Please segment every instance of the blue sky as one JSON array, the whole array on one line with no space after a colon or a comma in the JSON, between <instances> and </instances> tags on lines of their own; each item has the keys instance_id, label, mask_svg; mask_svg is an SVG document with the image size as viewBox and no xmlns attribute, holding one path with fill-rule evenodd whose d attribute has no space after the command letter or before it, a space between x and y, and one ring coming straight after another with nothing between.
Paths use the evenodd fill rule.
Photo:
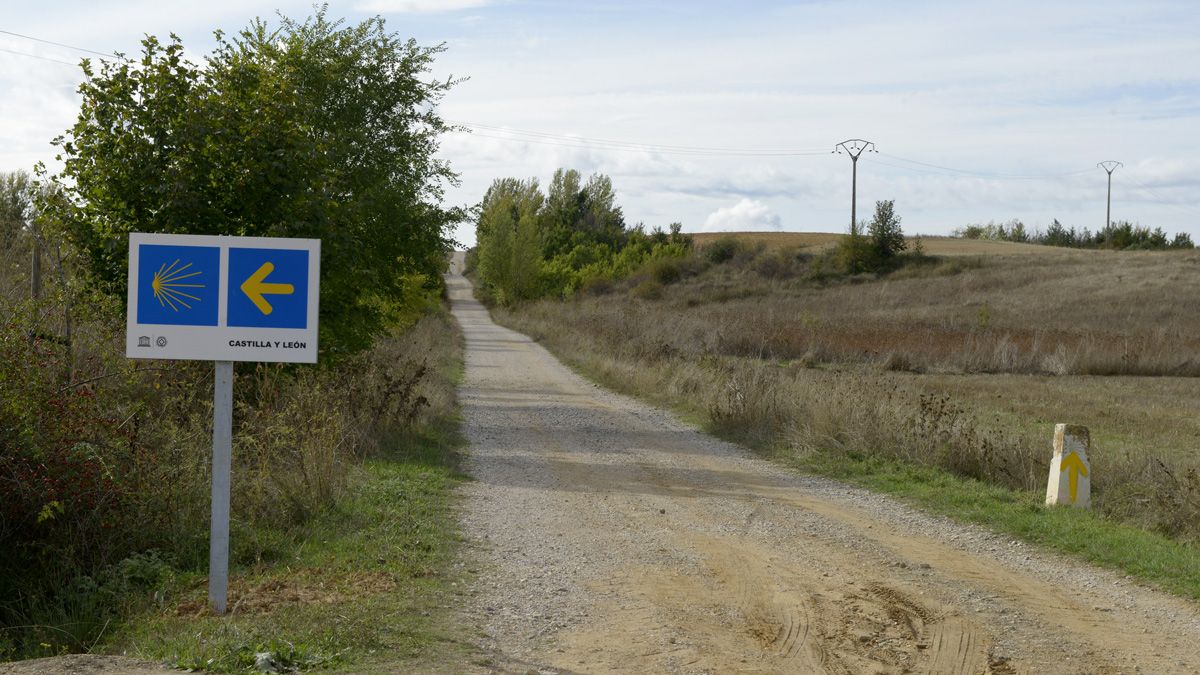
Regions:
<instances>
[{"instance_id":1,"label":"blue sky","mask_svg":"<svg viewBox=\"0 0 1200 675\"><path fill-rule=\"evenodd\" d=\"M559 165L611 175L628 220L656 227L680 220L687 230L724 229L843 230L849 219L850 161L831 152L837 142L854 137L875 141L880 154L863 155L858 176L860 218L877 199L894 199L907 233L939 234L970 223L1022 219L1028 226L1045 226L1052 218L1092 230L1104 223L1105 174L1095 163L1113 158L1126 164L1114 174L1113 217L1200 236L1200 7L1193 2L806 2L798 3L612 2L574 3L471 0L357 0L330 3L330 14L354 21L379 13L392 30L427 44L448 43L436 72L471 77L444 100L442 115L477 130L445 138L442 155L462 174L462 185L447 195L454 203L475 203L494 177L549 177ZM141 35L177 33L197 61L212 47L212 30L235 31L256 16L311 14L312 3L252 0L192 2L114 0L106 2L43 2L5 8L0 29L95 50L136 53ZM52 164L49 140L73 123L79 69L56 61L75 62L83 53L0 33L0 170L27 168L40 159ZM465 226L458 238L470 244L472 228Z\"/></svg>"}]
</instances>

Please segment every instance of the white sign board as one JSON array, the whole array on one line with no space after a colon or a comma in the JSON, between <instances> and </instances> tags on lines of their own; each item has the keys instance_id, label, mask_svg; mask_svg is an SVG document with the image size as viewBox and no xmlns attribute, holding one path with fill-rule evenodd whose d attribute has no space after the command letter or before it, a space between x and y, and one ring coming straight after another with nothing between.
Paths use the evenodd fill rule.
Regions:
<instances>
[{"instance_id":1,"label":"white sign board","mask_svg":"<svg viewBox=\"0 0 1200 675\"><path fill-rule=\"evenodd\" d=\"M316 363L317 357L320 240L302 239L130 233L129 253L126 355L131 358Z\"/></svg>"}]
</instances>

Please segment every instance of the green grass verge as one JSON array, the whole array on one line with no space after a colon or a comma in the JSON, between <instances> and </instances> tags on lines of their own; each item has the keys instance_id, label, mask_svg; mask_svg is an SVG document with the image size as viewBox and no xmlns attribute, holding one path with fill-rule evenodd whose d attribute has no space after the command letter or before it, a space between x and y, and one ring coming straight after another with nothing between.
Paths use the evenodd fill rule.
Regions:
<instances>
[{"instance_id":1,"label":"green grass verge","mask_svg":"<svg viewBox=\"0 0 1200 675\"><path fill-rule=\"evenodd\" d=\"M462 443L455 424L395 444L406 450L366 461L354 493L304 526L300 532L286 534L288 554L232 571L229 616L213 617L204 612L207 590L204 576L179 579L174 585L180 596L160 609L129 620L101 649L165 661L177 667L234 673L254 667L256 653L270 652L279 664L288 668L411 671L467 662L469 649L457 639L451 610L458 579L451 566L460 539L453 511L454 487L462 478L455 469L454 452ZM276 532L244 532L268 541L282 537Z\"/></svg>"},{"instance_id":2,"label":"green grass verge","mask_svg":"<svg viewBox=\"0 0 1200 675\"><path fill-rule=\"evenodd\" d=\"M1149 584L1185 597L1200 599L1200 556L1194 548L1159 534L1111 521L1093 512L1063 507L1046 508L1041 495L1016 491L953 475L940 469L885 459L818 453L807 457L789 459L788 463L801 469L895 496L918 507L959 520L978 524L1049 549L1073 555L1093 563L1120 571Z\"/></svg>"}]
</instances>

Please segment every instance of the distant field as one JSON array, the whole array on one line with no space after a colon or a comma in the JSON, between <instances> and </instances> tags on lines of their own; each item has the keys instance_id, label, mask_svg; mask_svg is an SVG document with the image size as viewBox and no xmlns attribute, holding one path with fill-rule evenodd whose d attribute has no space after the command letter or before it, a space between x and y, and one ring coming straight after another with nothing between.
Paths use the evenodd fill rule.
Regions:
<instances>
[{"instance_id":1,"label":"distant field","mask_svg":"<svg viewBox=\"0 0 1200 675\"><path fill-rule=\"evenodd\" d=\"M943 256L1005 255L1039 255L1092 254L1096 252L1080 251L1032 244L929 236L920 238L927 254ZM697 246L703 247L721 238L732 237L751 244L763 244L769 248L801 247L819 251L832 247L844 235L837 233L790 232L730 232L726 233L696 233L692 235ZM914 238L909 237L910 247Z\"/></svg>"}]
</instances>

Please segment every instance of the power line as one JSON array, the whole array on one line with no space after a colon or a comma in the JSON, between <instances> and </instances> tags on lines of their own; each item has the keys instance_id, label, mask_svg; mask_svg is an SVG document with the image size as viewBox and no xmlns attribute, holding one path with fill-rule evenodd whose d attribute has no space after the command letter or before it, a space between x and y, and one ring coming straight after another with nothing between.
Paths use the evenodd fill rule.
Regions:
<instances>
[{"instance_id":1,"label":"power line","mask_svg":"<svg viewBox=\"0 0 1200 675\"><path fill-rule=\"evenodd\" d=\"M669 154L717 156L777 156L781 157L816 156L827 154L824 150L768 150L699 146L653 144L534 131L447 119L447 123L470 129L472 134L483 138L569 147L594 148L631 151L654 152ZM506 134L501 136L484 132L496 132Z\"/></svg>"},{"instance_id":2,"label":"power line","mask_svg":"<svg viewBox=\"0 0 1200 675\"><path fill-rule=\"evenodd\" d=\"M27 57L66 65L74 67L80 65L76 62L70 62L58 59L12 50L0 47L0 51L15 55Z\"/></svg>"},{"instance_id":3,"label":"power line","mask_svg":"<svg viewBox=\"0 0 1200 675\"><path fill-rule=\"evenodd\" d=\"M770 150L644 143L517 129L508 127L461 121L445 120L451 124L470 129L476 137L505 141L562 147L633 152L648 152L688 156L776 157L822 156L828 153L822 150ZM1041 180L1082 175L1093 170L1089 169L1054 174L1026 175L992 173L958 168L935 164L884 153L878 154L912 166L902 166L877 160L878 165L905 171L952 177L956 175L996 180ZM104 52L0 29L0 34L99 56L105 59L122 58L117 54ZM1128 179L1163 204L1193 215L1200 214L1200 210L1169 200L1148 186L1131 177ZM71 66L78 66L78 63L0 47L0 52ZM857 155L853 158L856 170Z\"/></svg>"},{"instance_id":4,"label":"power line","mask_svg":"<svg viewBox=\"0 0 1200 675\"><path fill-rule=\"evenodd\" d=\"M1133 183L1144 191L1155 197L1158 203L1176 209L1184 213L1195 216L1200 215L1200 209L1193 208L1185 204L1173 201L1126 173L1126 179Z\"/></svg>"},{"instance_id":5,"label":"power line","mask_svg":"<svg viewBox=\"0 0 1200 675\"><path fill-rule=\"evenodd\" d=\"M35 37L0 29L0 34L8 35L24 39L51 45L93 54L108 58L116 58L116 53L107 53L85 48Z\"/></svg>"},{"instance_id":6,"label":"power line","mask_svg":"<svg viewBox=\"0 0 1200 675\"><path fill-rule=\"evenodd\" d=\"M879 153L885 157L918 166L934 168L948 173L970 175L977 178L988 178L1004 180L1042 180L1050 178L1066 178L1072 175L1079 175L1090 173L1093 169L1082 169L1070 172L1041 174L1022 174L990 173L937 165L927 162L923 162L885 153ZM905 168L891 165L895 168Z\"/></svg>"}]
</instances>

